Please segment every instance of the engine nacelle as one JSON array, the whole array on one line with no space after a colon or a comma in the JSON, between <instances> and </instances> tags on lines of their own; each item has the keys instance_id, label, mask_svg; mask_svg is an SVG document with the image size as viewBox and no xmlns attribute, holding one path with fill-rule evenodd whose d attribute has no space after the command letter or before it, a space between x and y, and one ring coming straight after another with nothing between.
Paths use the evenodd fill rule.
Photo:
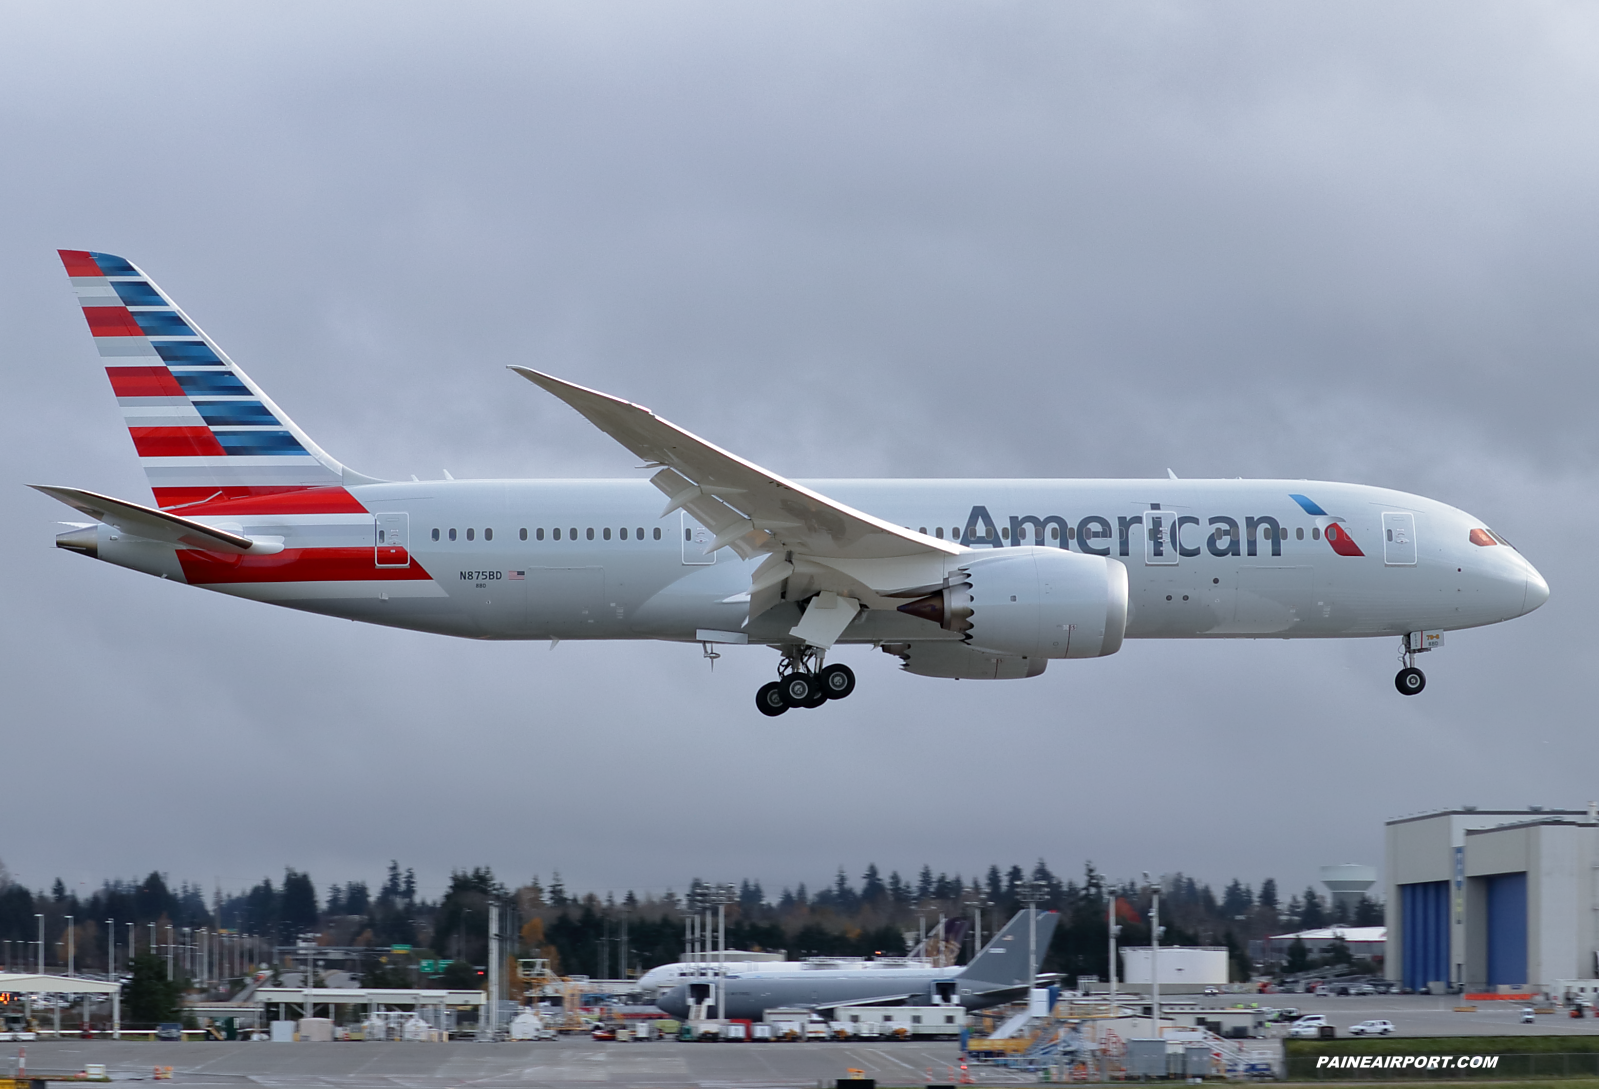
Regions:
<instances>
[{"instance_id":1,"label":"engine nacelle","mask_svg":"<svg viewBox=\"0 0 1599 1089\"><path fill-rule=\"evenodd\" d=\"M943 590L899 607L901 611L938 623L947 630L963 633L969 646L1001 654L1046 658L1078 658L1106 656L1120 649L1125 633L1128 608L1128 578L1126 569L1119 561L1043 546L1005 548L962 564L959 572Z\"/></svg>"}]
</instances>

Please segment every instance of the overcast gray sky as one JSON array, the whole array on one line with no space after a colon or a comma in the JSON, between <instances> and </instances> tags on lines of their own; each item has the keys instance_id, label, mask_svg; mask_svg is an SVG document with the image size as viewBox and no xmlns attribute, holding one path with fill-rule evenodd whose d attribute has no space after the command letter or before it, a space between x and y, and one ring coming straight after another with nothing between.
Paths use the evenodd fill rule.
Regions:
<instances>
[{"instance_id":1,"label":"overcast gray sky","mask_svg":"<svg viewBox=\"0 0 1599 1089\"><path fill-rule=\"evenodd\" d=\"M1598 795L1591 699L1596 459L1593 419L1599 165L1599 9L1580 3L914 3L44 4L0 6L0 316L12 437L1 466L0 776L10 817L0 856L29 885L164 872L234 888L293 865L327 881L377 877L396 857L436 893L452 867L487 864L511 882L557 870L577 889L682 887L690 878L825 882L837 866L959 870L1044 857L1059 873L1169 871L1303 887L1326 862L1380 862L1383 819L1450 804L1577 806ZM787 476L1275 476L1361 481L1412 490L1470 510L1517 543L1552 584L1550 604L1522 621L1448 637L1419 699L1394 693L1394 641L1134 643L1105 661L1057 663L1039 680L991 684L912 678L875 650L844 651L862 679L854 698L801 717L759 718L750 696L774 665L765 648L729 649L712 674L693 645L486 644L352 625L174 586L51 548L65 510L23 483L64 483L143 500L148 491L54 249L103 249L137 261L330 453L377 476L630 476L634 459L564 406L503 370L524 363L624 396Z\"/></svg>"}]
</instances>

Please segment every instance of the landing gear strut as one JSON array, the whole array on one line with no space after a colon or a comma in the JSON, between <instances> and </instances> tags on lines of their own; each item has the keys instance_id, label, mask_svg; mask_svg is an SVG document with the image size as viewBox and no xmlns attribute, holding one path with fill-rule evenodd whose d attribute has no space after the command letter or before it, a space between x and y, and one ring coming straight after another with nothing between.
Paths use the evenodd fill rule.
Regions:
<instances>
[{"instance_id":1,"label":"landing gear strut","mask_svg":"<svg viewBox=\"0 0 1599 1089\"><path fill-rule=\"evenodd\" d=\"M816 708L831 699L843 699L854 691L856 680L852 669L841 663L823 666L824 650L806 646L797 648L783 648L778 680L763 685L757 692L756 703L759 710L769 717L781 715L791 708Z\"/></svg>"},{"instance_id":2,"label":"landing gear strut","mask_svg":"<svg viewBox=\"0 0 1599 1089\"><path fill-rule=\"evenodd\" d=\"M1412 633L1402 637L1399 657L1404 667L1400 669L1395 678L1396 689L1403 695L1415 695L1422 692L1426 684L1425 674L1415 666L1415 655L1428 648L1414 645L1421 641L1413 637L1421 633Z\"/></svg>"}]
</instances>

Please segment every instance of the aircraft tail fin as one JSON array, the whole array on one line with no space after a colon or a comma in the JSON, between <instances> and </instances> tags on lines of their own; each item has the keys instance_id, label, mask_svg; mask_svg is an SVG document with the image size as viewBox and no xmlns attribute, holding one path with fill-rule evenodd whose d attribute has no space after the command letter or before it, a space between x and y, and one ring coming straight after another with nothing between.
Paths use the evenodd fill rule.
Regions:
<instances>
[{"instance_id":1,"label":"aircraft tail fin","mask_svg":"<svg viewBox=\"0 0 1599 1089\"><path fill-rule=\"evenodd\" d=\"M1024 908L1010 920L964 969L959 978L973 980L991 989L1032 987L1059 920L1059 913L1051 911L1037 911L1037 960L1028 965L1028 917L1030 909Z\"/></svg>"},{"instance_id":2,"label":"aircraft tail fin","mask_svg":"<svg viewBox=\"0 0 1599 1089\"><path fill-rule=\"evenodd\" d=\"M124 258L95 251L58 251L77 295L160 509L196 508L209 503L320 489L343 490L341 485L371 480L350 472L308 438L147 275Z\"/></svg>"}]
</instances>

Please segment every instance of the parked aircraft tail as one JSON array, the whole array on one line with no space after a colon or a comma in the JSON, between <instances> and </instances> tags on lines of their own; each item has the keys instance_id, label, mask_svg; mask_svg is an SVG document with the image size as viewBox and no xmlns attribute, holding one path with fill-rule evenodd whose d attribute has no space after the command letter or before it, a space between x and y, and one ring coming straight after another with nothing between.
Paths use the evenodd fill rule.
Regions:
<instances>
[{"instance_id":1,"label":"parked aircraft tail","mask_svg":"<svg viewBox=\"0 0 1599 1089\"><path fill-rule=\"evenodd\" d=\"M958 978L964 981L971 981L986 989L1029 988L1033 985L1059 920L1059 912L1037 911L1037 931L1036 960L1028 965L1028 949L1029 945L1028 918L1030 909L1023 909L1010 920L964 969Z\"/></svg>"},{"instance_id":2,"label":"parked aircraft tail","mask_svg":"<svg viewBox=\"0 0 1599 1089\"><path fill-rule=\"evenodd\" d=\"M294 509L307 512L344 510L353 502L342 485L372 481L344 468L300 430L153 281L124 258L98 252L58 250L77 294L159 508L204 513L197 508L222 501L292 494Z\"/></svg>"}]
</instances>

